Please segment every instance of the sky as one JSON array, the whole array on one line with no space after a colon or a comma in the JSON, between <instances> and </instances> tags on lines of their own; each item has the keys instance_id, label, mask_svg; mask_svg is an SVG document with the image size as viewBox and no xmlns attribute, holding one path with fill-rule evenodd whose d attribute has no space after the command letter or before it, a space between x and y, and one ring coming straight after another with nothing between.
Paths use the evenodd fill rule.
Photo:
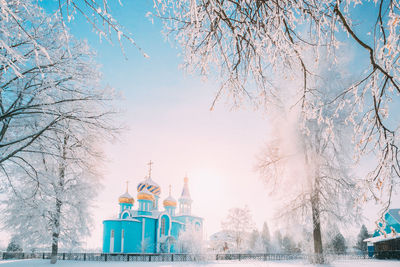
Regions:
<instances>
[{"instance_id":1,"label":"sky","mask_svg":"<svg viewBox=\"0 0 400 267\"><path fill-rule=\"evenodd\" d=\"M252 212L256 225L261 229L263 222L267 220L273 229L273 210L272 199L268 197L266 188L255 170L256 158L265 142L268 129L268 122L261 111L255 111L249 106L233 109L229 102L224 100L220 101L214 110L210 111L211 105L219 86L214 80L205 81L199 76L186 74L179 66L181 59L178 55L179 51L166 41L161 33L162 25L155 20L153 25L145 16L147 12L152 10L151 1L123 1L123 7L111 6L113 14L126 30L132 33L136 42L150 57L146 58L134 47L125 42L123 55L117 41L112 45L106 41L100 42L98 36L92 32L91 27L77 18L69 26L73 35L80 39L86 39L91 47L98 52L97 61L102 65L103 83L114 88L122 94L122 100L117 102L122 111L118 118L127 128L115 142L103 145L106 157L103 169L103 188L95 201L96 207L93 211L94 225L92 236L87 238L87 248L102 247L102 220L116 216L118 211L118 197L125 192L125 181L129 181L129 191L136 200L136 186L148 173L148 162L153 160L152 179L161 186L161 202L168 194L168 186L172 185L172 195L178 200L181 193L184 175L188 175L190 192L193 200L192 213L205 219L204 229L206 237L220 230L221 221L226 217L230 208L248 206Z\"/></svg>"},{"instance_id":2,"label":"sky","mask_svg":"<svg viewBox=\"0 0 400 267\"><path fill-rule=\"evenodd\" d=\"M183 185L183 178L188 175L190 192L193 200L192 213L205 219L204 231L206 237L220 230L221 223L230 208L249 206L257 227L261 230L262 224L267 221L272 232L278 228L273 218L277 204L273 198L268 195L269 191L255 170L257 159L266 141L269 128L268 121L264 113L244 104L240 109L232 109L231 103L224 99L218 102L214 110L209 110L219 86L214 80L206 81L197 75L186 74L178 65L183 62L178 49L161 34L162 26L156 19L153 24L146 16L146 12L152 11L152 1L131 1L125 0L122 7L110 2L113 16L124 26L126 31L131 32L136 42L150 57L145 59L135 46L124 43L124 54L115 37L113 44L100 39L92 30L91 26L78 17L68 25L76 38L86 40L97 53L97 61L101 66L103 77L103 84L114 88L121 93L121 99L117 103L120 113L117 120L127 127L113 143L104 143L105 156L102 181L103 187L95 201L93 212L94 222L92 235L86 238L86 248L100 248L102 244L102 220L118 215L118 197L125 192L125 182L129 180L129 191L136 201L136 186L148 173L148 162L153 160L152 179L161 186L161 201L168 195L168 186L172 185L172 193L175 198L179 198ZM54 9L58 1L43 1L42 5L49 11ZM371 212L368 216L372 218L367 226L372 227L375 213Z\"/></svg>"}]
</instances>

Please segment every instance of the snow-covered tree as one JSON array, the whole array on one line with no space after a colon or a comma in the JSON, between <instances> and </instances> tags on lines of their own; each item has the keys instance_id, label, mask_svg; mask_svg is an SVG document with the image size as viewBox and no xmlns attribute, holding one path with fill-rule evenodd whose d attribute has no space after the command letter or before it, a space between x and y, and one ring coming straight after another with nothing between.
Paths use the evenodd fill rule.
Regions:
<instances>
[{"instance_id":1,"label":"snow-covered tree","mask_svg":"<svg viewBox=\"0 0 400 267\"><path fill-rule=\"evenodd\" d=\"M10 1L7 10L3 10L9 16L0 21L0 29L7 28L1 36L2 46L6 48L0 51L1 70L0 95L0 170L5 177L7 186L13 186L13 177L8 174L10 168L17 166L26 170L26 172L35 175L34 165L30 163L30 153L34 153L33 145L48 131L52 131L64 127L65 121L75 121L88 127L93 128L104 126L105 118L110 113L104 109L104 104L112 98L99 86L98 82L100 77L97 66L92 59L94 54L85 42L76 41L66 30L56 18L51 18L30 1ZM18 14L18 18L14 18L13 14Z\"/></svg>"},{"instance_id":2,"label":"snow-covered tree","mask_svg":"<svg viewBox=\"0 0 400 267\"><path fill-rule=\"evenodd\" d=\"M297 246L295 242L290 235L285 235L282 240L282 247L285 253L296 253L300 252L300 250Z\"/></svg>"},{"instance_id":3,"label":"snow-covered tree","mask_svg":"<svg viewBox=\"0 0 400 267\"><path fill-rule=\"evenodd\" d=\"M271 245L272 247L270 233L267 222L264 222L261 234L261 237L264 249L264 252L267 253L271 251Z\"/></svg>"},{"instance_id":4,"label":"snow-covered tree","mask_svg":"<svg viewBox=\"0 0 400 267\"><path fill-rule=\"evenodd\" d=\"M24 170L16 168L12 174L15 180L13 190L9 190L9 197L4 202L4 218L5 228L12 232L22 241L32 247L51 247L52 253L52 263L55 263L57 253L60 244L66 249L79 246L83 238L89 234L92 218L90 211L99 186L99 175L96 171L95 167L100 155L94 147L96 141L103 137L98 134L92 136L79 125L65 125L64 131L46 132L46 140L30 155L35 174L29 174Z\"/></svg>"},{"instance_id":5,"label":"snow-covered tree","mask_svg":"<svg viewBox=\"0 0 400 267\"><path fill-rule=\"evenodd\" d=\"M33 13L37 12L38 5L43 6L48 9L51 13L47 14L48 18L52 20L56 20L61 24L64 29L67 39L69 35L67 25L77 17L80 17L87 21L93 28L94 32L99 35L100 40L105 39L111 42L114 34L122 49L122 41L126 40L132 45L136 47L143 56L148 57L136 43L129 33L117 21L110 11L110 7L107 0L91 0L87 1L77 0L54 0L59 3L55 5L49 5L48 1L25 0L25 1L14 0L0 1L0 20L1 18L0 27L2 34L0 37L3 49L10 55L14 56L13 60L7 61L12 65L11 69L18 72L18 69L13 67L13 64L24 60L24 55L19 53L16 47L7 45L7 39L15 33L19 32L29 38L35 45L38 49L38 54L48 55L45 47L30 34L30 26L37 27L41 25L32 17L21 16L24 12ZM7 24L11 21L17 24L17 28L8 28ZM47 23L51 24L50 20L48 21L41 21L43 27ZM118 5L123 6L120 0ZM0 57L0 61L5 58ZM51 6L55 9L50 9ZM6 67L1 70L6 70Z\"/></svg>"},{"instance_id":6,"label":"snow-covered tree","mask_svg":"<svg viewBox=\"0 0 400 267\"><path fill-rule=\"evenodd\" d=\"M248 244L249 252L254 253L261 253L265 252L264 246L261 235L257 229L254 229L251 233L249 237Z\"/></svg>"},{"instance_id":7,"label":"snow-covered tree","mask_svg":"<svg viewBox=\"0 0 400 267\"><path fill-rule=\"evenodd\" d=\"M144 238L140 243L140 249L141 253L146 253L150 247L151 246L151 242L150 242L149 238Z\"/></svg>"},{"instance_id":8,"label":"snow-covered tree","mask_svg":"<svg viewBox=\"0 0 400 267\"><path fill-rule=\"evenodd\" d=\"M344 254L346 251L346 241L342 234L339 231L332 239L330 243L330 247L333 253L338 254Z\"/></svg>"},{"instance_id":9,"label":"snow-covered tree","mask_svg":"<svg viewBox=\"0 0 400 267\"><path fill-rule=\"evenodd\" d=\"M197 224L189 224L191 223L187 224L184 230L179 232L179 236L177 242L177 247L179 248L180 252L194 254L200 254L204 253L205 249L205 244L202 233L201 229L200 229L195 225Z\"/></svg>"},{"instance_id":10,"label":"snow-covered tree","mask_svg":"<svg viewBox=\"0 0 400 267\"><path fill-rule=\"evenodd\" d=\"M271 191L279 200L282 205L279 216L290 218L303 219L305 223L311 226L314 240L314 253L320 257L317 261L322 262L323 251L321 230L322 224L332 221L351 221L356 218L358 190L355 178L351 176L348 165L350 159L345 155L350 155L352 144L348 134L349 130L345 123L346 115L345 108L339 112L337 108L330 106L330 97L336 93L346 79L339 70L327 67L320 63L317 68L322 77L328 78L314 80L315 98L316 103L324 101L324 106L319 112L308 115L303 112L296 112L292 105L291 95L276 95L276 108L270 141L260 159L259 166L262 176L270 187Z\"/></svg>"},{"instance_id":11,"label":"snow-covered tree","mask_svg":"<svg viewBox=\"0 0 400 267\"><path fill-rule=\"evenodd\" d=\"M370 237L370 236L367 229L365 225L363 224L357 237L357 242L355 247L360 250L364 252L368 251L367 250L367 244L364 240Z\"/></svg>"},{"instance_id":12,"label":"snow-covered tree","mask_svg":"<svg viewBox=\"0 0 400 267\"><path fill-rule=\"evenodd\" d=\"M274 249L277 252L281 252L283 248L283 240L282 235L280 230L276 230L274 233L273 237Z\"/></svg>"},{"instance_id":13,"label":"snow-covered tree","mask_svg":"<svg viewBox=\"0 0 400 267\"><path fill-rule=\"evenodd\" d=\"M7 252L22 252L23 250L19 242L13 237L10 241L6 249Z\"/></svg>"},{"instance_id":14,"label":"snow-covered tree","mask_svg":"<svg viewBox=\"0 0 400 267\"><path fill-rule=\"evenodd\" d=\"M244 247L249 235L254 228L254 224L251 213L248 207L246 206L243 208L231 208L228 212L227 217L222 221L221 225L223 230L227 232L231 233L235 241L236 251L240 252Z\"/></svg>"},{"instance_id":15,"label":"snow-covered tree","mask_svg":"<svg viewBox=\"0 0 400 267\"><path fill-rule=\"evenodd\" d=\"M374 198L390 202L393 186L398 183L400 175L399 133L398 120L396 109L400 91L399 33L400 25L400 4L398 0L354 1L350 0L338 1L325 0L317 1L251 1L241 0L227 1L205 0L188 0L182 1L162 0L154 1L156 8L155 15L164 19L166 33L178 42L183 51L185 65L189 71L196 71L209 76L219 75L221 82L221 88L216 94L214 104L222 96L232 97L235 104L242 104L246 99L257 105L266 103L268 108L278 84L285 84L294 79L301 79L301 85L293 88L280 87L278 90L295 92L298 96L296 103L306 115L314 114L324 107L326 101L315 101L315 95L326 92L324 88L315 89L313 81L320 73L316 73L312 65L322 59L324 54L330 54L329 64L333 66L344 59L351 60L353 74L350 83L340 87L338 92L330 98L330 102L339 110L345 107L350 107L350 112L346 114L347 121L354 124L356 159L371 152L378 162L365 179L366 183ZM362 51L352 58L350 54L353 47ZM317 55L309 60L310 50L317 51ZM275 77L283 73L285 77L277 83ZM323 118L328 121L335 118L323 113ZM360 16L369 16L369 19L360 19ZM336 127L332 122L329 129Z\"/></svg>"},{"instance_id":16,"label":"snow-covered tree","mask_svg":"<svg viewBox=\"0 0 400 267\"><path fill-rule=\"evenodd\" d=\"M7 26L14 31L13 36L2 35L3 44L13 48L16 53L12 54L6 49L1 51L3 63L0 97L0 150L1 184L9 195L3 204L5 228L14 233L26 244L33 246L52 247L52 262L55 262L59 244L64 247L77 246L84 236L89 233L91 218L89 210L99 186L99 175L96 171L100 158L99 144L112 135L116 128L112 126L112 94L99 85L100 76L97 65L93 61L93 55L86 43L74 40L56 17L51 19L39 8L29 1L24 2L16 1L14 5L9 6L11 12L18 12L18 18L1 21L1 27Z\"/></svg>"}]
</instances>

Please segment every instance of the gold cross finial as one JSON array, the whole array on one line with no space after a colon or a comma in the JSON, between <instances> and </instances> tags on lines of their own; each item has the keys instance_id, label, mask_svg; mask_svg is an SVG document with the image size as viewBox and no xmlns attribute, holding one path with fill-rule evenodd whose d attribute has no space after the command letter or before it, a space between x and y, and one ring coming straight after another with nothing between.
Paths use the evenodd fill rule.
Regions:
<instances>
[{"instance_id":1,"label":"gold cross finial","mask_svg":"<svg viewBox=\"0 0 400 267\"><path fill-rule=\"evenodd\" d=\"M129 181L127 179L126 184L126 192L128 192L128 187Z\"/></svg>"},{"instance_id":2,"label":"gold cross finial","mask_svg":"<svg viewBox=\"0 0 400 267\"><path fill-rule=\"evenodd\" d=\"M150 160L148 164L149 166L149 173L148 177L151 178L152 165L155 163Z\"/></svg>"},{"instance_id":3,"label":"gold cross finial","mask_svg":"<svg viewBox=\"0 0 400 267\"><path fill-rule=\"evenodd\" d=\"M171 197L171 185L169 185L169 194Z\"/></svg>"}]
</instances>

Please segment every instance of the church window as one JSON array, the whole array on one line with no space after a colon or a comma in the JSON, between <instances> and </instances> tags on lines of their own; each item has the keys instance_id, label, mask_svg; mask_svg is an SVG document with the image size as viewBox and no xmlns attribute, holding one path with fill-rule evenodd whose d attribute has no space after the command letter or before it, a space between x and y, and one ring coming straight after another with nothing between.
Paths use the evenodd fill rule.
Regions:
<instances>
[{"instance_id":1,"label":"church window","mask_svg":"<svg viewBox=\"0 0 400 267\"><path fill-rule=\"evenodd\" d=\"M111 230L111 238L114 238L114 230Z\"/></svg>"},{"instance_id":2,"label":"church window","mask_svg":"<svg viewBox=\"0 0 400 267\"><path fill-rule=\"evenodd\" d=\"M165 235L165 218L162 218L161 223L161 234L164 235Z\"/></svg>"}]
</instances>

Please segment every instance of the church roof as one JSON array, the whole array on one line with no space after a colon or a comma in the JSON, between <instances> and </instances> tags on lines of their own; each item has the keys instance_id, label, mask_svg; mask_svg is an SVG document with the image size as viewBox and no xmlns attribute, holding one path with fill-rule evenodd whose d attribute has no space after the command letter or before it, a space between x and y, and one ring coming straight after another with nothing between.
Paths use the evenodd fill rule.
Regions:
<instances>
[{"instance_id":1,"label":"church roof","mask_svg":"<svg viewBox=\"0 0 400 267\"><path fill-rule=\"evenodd\" d=\"M387 212L400 224L400 209L391 209Z\"/></svg>"}]
</instances>

